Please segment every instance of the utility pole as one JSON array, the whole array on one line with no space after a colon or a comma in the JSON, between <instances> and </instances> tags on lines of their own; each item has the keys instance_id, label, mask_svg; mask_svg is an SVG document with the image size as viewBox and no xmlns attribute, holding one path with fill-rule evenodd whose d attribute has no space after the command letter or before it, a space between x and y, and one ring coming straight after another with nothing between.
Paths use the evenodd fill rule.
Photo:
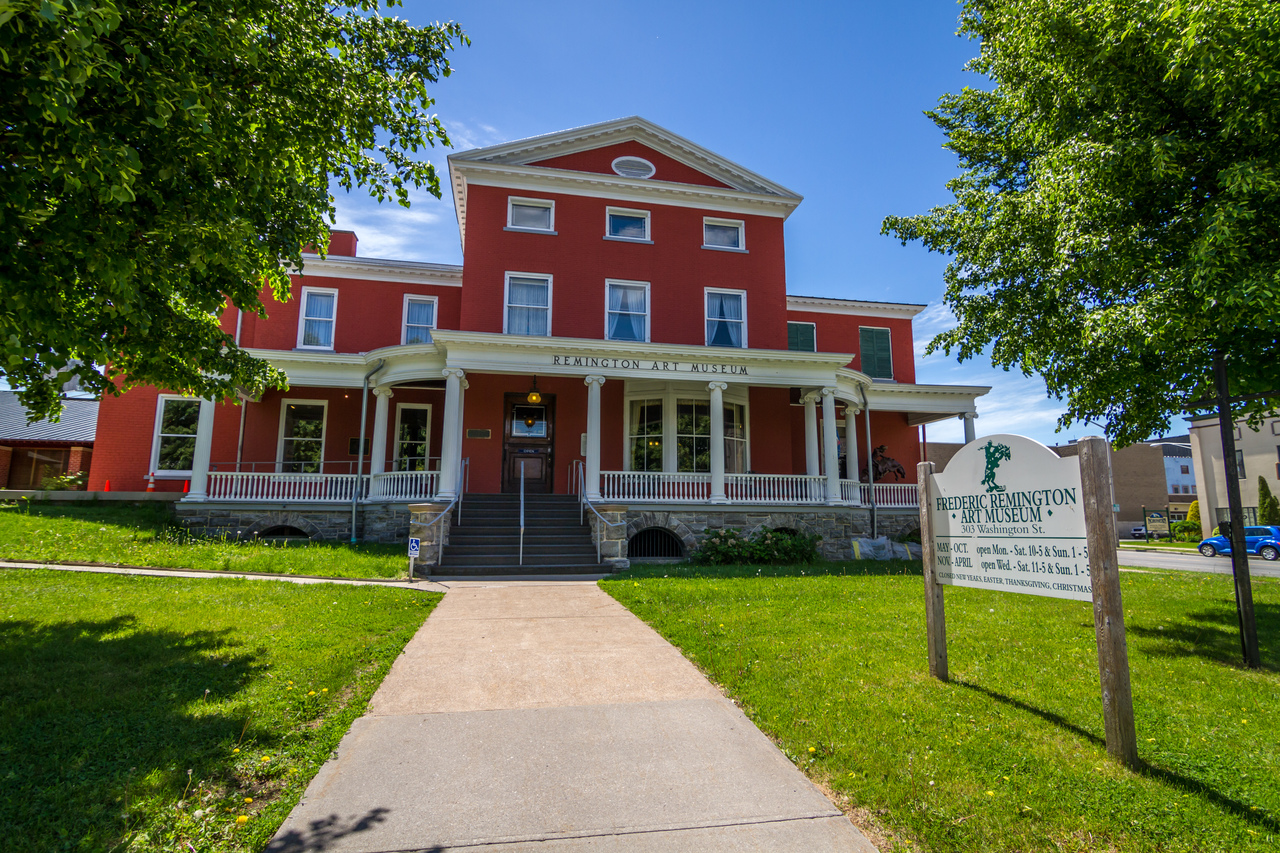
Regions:
<instances>
[{"instance_id":1,"label":"utility pole","mask_svg":"<svg viewBox=\"0 0 1280 853\"><path fill-rule=\"evenodd\" d=\"M1229 510L1231 553L1236 601L1243 659L1247 667L1258 669L1261 665L1246 545L1243 512L1234 436L1234 428L1225 356L1219 351L1214 355L1213 369Z\"/></svg>"}]
</instances>

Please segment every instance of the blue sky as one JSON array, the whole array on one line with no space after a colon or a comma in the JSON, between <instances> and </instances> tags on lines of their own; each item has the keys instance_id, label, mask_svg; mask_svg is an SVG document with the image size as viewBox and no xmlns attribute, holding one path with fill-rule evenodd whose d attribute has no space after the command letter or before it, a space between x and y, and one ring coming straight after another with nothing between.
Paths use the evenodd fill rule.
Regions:
<instances>
[{"instance_id":1,"label":"blue sky","mask_svg":"<svg viewBox=\"0 0 1280 853\"><path fill-rule=\"evenodd\" d=\"M408 2L395 13L419 24L452 19L461 22L473 44L452 54L456 73L434 85L435 107L459 151L631 115L641 115L805 196L786 224L788 293L929 304L915 322L917 349L955 320L941 304L944 258L879 234L884 215L916 213L951 200L944 183L957 172L956 158L942 148L943 136L923 114L944 93L985 82L962 69L978 45L955 35L959 7L944 0L701 3L655 1L639 5L598 2ZM995 369L984 359L959 364L951 356L918 356L918 382L994 386L978 403L977 433L1015 432L1051 444L1102 431L1082 424L1054 434L1062 404L1047 397L1041 380ZM338 226L358 231L361 256L461 263L454 209L446 189L443 201L419 192L410 210L377 203L362 194L338 195ZM959 422L931 425L929 440L962 441ZM429 155L444 176L446 149Z\"/></svg>"}]
</instances>

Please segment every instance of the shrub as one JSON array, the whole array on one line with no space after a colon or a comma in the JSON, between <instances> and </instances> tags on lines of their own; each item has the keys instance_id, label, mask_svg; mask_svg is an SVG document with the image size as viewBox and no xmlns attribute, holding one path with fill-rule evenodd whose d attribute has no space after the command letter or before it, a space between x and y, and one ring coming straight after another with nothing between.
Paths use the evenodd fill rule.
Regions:
<instances>
[{"instance_id":1,"label":"shrub","mask_svg":"<svg viewBox=\"0 0 1280 853\"><path fill-rule=\"evenodd\" d=\"M727 564L781 564L812 563L818 559L817 545L821 540L820 536L765 529L759 530L754 537L748 538L735 528L726 528L707 537L692 556L695 562L714 565Z\"/></svg>"},{"instance_id":2,"label":"shrub","mask_svg":"<svg viewBox=\"0 0 1280 853\"><path fill-rule=\"evenodd\" d=\"M1198 526L1201 522L1201 518L1199 501L1197 500L1192 501L1188 511L1187 521L1196 523Z\"/></svg>"},{"instance_id":3,"label":"shrub","mask_svg":"<svg viewBox=\"0 0 1280 853\"><path fill-rule=\"evenodd\" d=\"M1201 529L1198 521L1183 520L1173 523L1173 531L1176 538L1181 541L1190 541L1199 538Z\"/></svg>"},{"instance_id":4,"label":"shrub","mask_svg":"<svg viewBox=\"0 0 1280 853\"><path fill-rule=\"evenodd\" d=\"M1263 476L1258 477L1258 524L1272 526L1280 525L1280 500L1272 493L1266 480Z\"/></svg>"},{"instance_id":5,"label":"shrub","mask_svg":"<svg viewBox=\"0 0 1280 853\"><path fill-rule=\"evenodd\" d=\"M901 543L912 543L921 544L921 530L917 527L893 537L894 541Z\"/></svg>"},{"instance_id":6,"label":"shrub","mask_svg":"<svg viewBox=\"0 0 1280 853\"><path fill-rule=\"evenodd\" d=\"M87 481L87 471L45 477L41 483L41 490L48 491L81 490L85 489Z\"/></svg>"}]
</instances>

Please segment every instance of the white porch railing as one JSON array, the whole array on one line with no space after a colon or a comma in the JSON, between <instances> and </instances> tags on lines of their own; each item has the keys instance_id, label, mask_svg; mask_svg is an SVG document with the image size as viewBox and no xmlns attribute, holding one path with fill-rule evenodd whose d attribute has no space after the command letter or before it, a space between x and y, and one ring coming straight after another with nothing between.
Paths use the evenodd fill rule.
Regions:
<instances>
[{"instance_id":1,"label":"white porch railing","mask_svg":"<svg viewBox=\"0 0 1280 853\"><path fill-rule=\"evenodd\" d=\"M208 495L210 500L241 501L325 502L350 502L354 498L358 477L353 474L263 473L210 472L208 479Z\"/></svg>"},{"instance_id":2,"label":"white porch railing","mask_svg":"<svg viewBox=\"0 0 1280 853\"><path fill-rule=\"evenodd\" d=\"M694 473L630 472L606 471L601 473L601 499L608 501L700 502L710 499L711 474Z\"/></svg>"},{"instance_id":3,"label":"white porch railing","mask_svg":"<svg viewBox=\"0 0 1280 853\"><path fill-rule=\"evenodd\" d=\"M875 502L878 507L891 508L916 508L918 504L918 487L914 484L886 484L878 483L874 485L875 495ZM847 503L866 506L871 502L871 485L848 479L841 481L841 498Z\"/></svg>"},{"instance_id":4,"label":"white porch railing","mask_svg":"<svg viewBox=\"0 0 1280 853\"><path fill-rule=\"evenodd\" d=\"M373 474L368 478L367 497L374 500L423 500L434 496L438 488L439 471L402 471Z\"/></svg>"},{"instance_id":5,"label":"white porch railing","mask_svg":"<svg viewBox=\"0 0 1280 853\"><path fill-rule=\"evenodd\" d=\"M764 504L820 504L826 502L826 478L822 476L750 474L725 474L726 499L731 503Z\"/></svg>"}]
</instances>

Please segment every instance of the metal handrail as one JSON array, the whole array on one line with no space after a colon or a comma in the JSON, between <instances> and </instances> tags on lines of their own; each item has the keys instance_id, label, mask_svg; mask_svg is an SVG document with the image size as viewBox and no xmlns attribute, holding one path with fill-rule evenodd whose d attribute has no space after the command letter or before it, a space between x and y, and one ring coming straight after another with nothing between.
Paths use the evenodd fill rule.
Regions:
<instances>
[{"instance_id":1,"label":"metal handrail","mask_svg":"<svg viewBox=\"0 0 1280 853\"><path fill-rule=\"evenodd\" d=\"M520 528L519 551L519 557L518 564L523 566L523 543L525 527L525 461L521 459L520 466L520 515L519 522Z\"/></svg>"},{"instance_id":2,"label":"metal handrail","mask_svg":"<svg viewBox=\"0 0 1280 853\"><path fill-rule=\"evenodd\" d=\"M585 484L585 472L581 460L575 460L574 464L579 468L578 489L578 494L580 506L580 524L585 522L585 509L590 509L603 524L610 527L625 526L628 522L608 522L586 497ZM601 546L600 537L594 536L597 553L597 563L601 563Z\"/></svg>"},{"instance_id":3,"label":"metal handrail","mask_svg":"<svg viewBox=\"0 0 1280 853\"><path fill-rule=\"evenodd\" d=\"M458 508L458 525L461 526L462 520L461 512L464 480L463 471L469 469L469 457L463 459L459 470L457 482L457 489L454 497L444 509L425 523L424 527L430 527L450 512L456 504ZM442 551L443 543L436 541L437 548ZM409 581L413 581L412 575Z\"/></svg>"}]
</instances>

